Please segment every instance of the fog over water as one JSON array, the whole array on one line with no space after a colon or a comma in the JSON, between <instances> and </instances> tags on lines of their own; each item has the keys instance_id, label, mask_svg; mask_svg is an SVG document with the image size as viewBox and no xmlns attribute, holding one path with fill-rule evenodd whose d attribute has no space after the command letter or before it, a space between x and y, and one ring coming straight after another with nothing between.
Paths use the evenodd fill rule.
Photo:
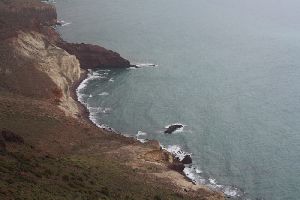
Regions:
<instances>
[{"instance_id":1,"label":"fog over water","mask_svg":"<svg viewBox=\"0 0 300 200\"><path fill-rule=\"evenodd\" d=\"M154 63L159 67L147 67L139 69L102 71L93 72L92 78L80 92L82 101L88 105L92 114L92 119L99 124L105 124L127 134L134 136L140 131L139 138L158 139L164 146L173 145L172 149L179 147L184 151L192 154L193 166L190 170L195 180L225 191L230 195L238 194L243 199L297 200L300 195L300 10L300 1L296 0L162 0L84 0L57 0L56 6L60 18L72 24L58 29L66 41L95 43L116 51L134 63ZM185 124L183 131L169 135L163 134L164 127L174 123Z\"/></svg>"}]
</instances>

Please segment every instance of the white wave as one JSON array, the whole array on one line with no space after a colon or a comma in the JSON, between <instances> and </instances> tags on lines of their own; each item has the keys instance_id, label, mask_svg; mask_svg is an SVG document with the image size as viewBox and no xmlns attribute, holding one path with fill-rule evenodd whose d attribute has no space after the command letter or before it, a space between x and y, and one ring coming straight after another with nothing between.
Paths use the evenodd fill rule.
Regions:
<instances>
[{"instance_id":1,"label":"white wave","mask_svg":"<svg viewBox=\"0 0 300 200\"><path fill-rule=\"evenodd\" d=\"M56 4L56 1L52 0L43 0L40 2L44 3L51 4Z\"/></svg>"},{"instance_id":2,"label":"white wave","mask_svg":"<svg viewBox=\"0 0 300 200\"><path fill-rule=\"evenodd\" d=\"M115 79L111 78L110 77L109 82L114 82L114 80Z\"/></svg>"},{"instance_id":3,"label":"white wave","mask_svg":"<svg viewBox=\"0 0 300 200\"><path fill-rule=\"evenodd\" d=\"M67 22L65 23L64 23L61 25L62 27L67 26L71 24L71 22Z\"/></svg>"},{"instance_id":4,"label":"white wave","mask_svg":"<svg viewBox=\"0 0 300 200\"><path fill-rule=\"evenodd\" d=\"M71 24L71 22L66 22L63 20L57 20L57 26L62 26L60 27L66 26Z\"/></svg>"},{"instance_id":5,"label":"white wave","mask_svg":"<svg viewBox=\"0 0 300 200\"><path fill-rule=\"evenodd\" d=\"M101 111L106 114L111 112L112 109L110 108L105 108Z\"/></svg>"},{"instance_id":6,"label":"white wave","mask_svg":"<svg viewBox=\"0 0 300 200\"><path fill-rule=\"evenodd\" d=\"M138 68L147 67L157 67L158 65L151 63L138 63L134 65Z\"/></svg>"},{"instance_id":7,"label":"white wave","mask_svg":"<svg viewBox=\"0 0 300 200\"><path fill-rule=\"evenodd\" d=\"M201 174L202 172L200 169L196 168L195 171L197 174Z\"/></svg>"},{"instance_id":8,"label":"white wave","mask_svg":"<svg viewBox=\"0 0 300 200\"><path fill-rule=\"evenodd\" d=\"M210 184L215 185L216 185L216 180L212 178L207 179L209 180Z\"/></svg>"},{"instance_id":9,"label":"white wave","mask_svg":"<svg viewBox=\"0 0 300 200\"><path fill-rule=\"evenodd\" d=\"M181 161L182 160L183 160L186 155L191 155L187 153L182 150L180 146L176 145L168 145L168 147L166 148L162 147L166 150L171 153Z\"/></svg>"},{"instance_id":10,"label":"white wave","mask_svg":"<svg viewBox=\"0 0 300 200\"><path fill-rule=\"evenodd\" d=\"M142 138L138 138L141 136L145 136L148 134L146 132L138 131L138 132L135 137L135 139L141 142L141 143L145 143L149 140Z\"/></svg>"},{"instance_id":11,"label":"white wave","mask_svg":"<svg viewBox=\"0 0 300 200\"><path fill-rule=\"evenodd\" d=\"M101 69L96 71L103 72L110 72L112 70L108 69Z\"/></svg>"},{"instance_id":12,"label":"white wave","mask_svg":"<svg viewBox=\"0 0 300 200\"><path fill-rule=\"evenodd\" d=\"M136 70L138 68L134 67L130 67L126 69L130 70Z\"/></svg>"},{"instance_id":13,"label":"white wave","mask_svg":"<svg viewBox=\"0 0 300 200\"><path fill-rule=\"evenodd\" d=\"M226 196L234 198L235 197L239 197L243 195L243 192L237 188L233 187L234 186L230 186L222 185L217 183L216 179L212 178L209 178L208 181L207 187L208 186L212 188L223 192Z\"/></svg>"},{"instance_id":14,"label":"white wave","mask_svg":"<svg viewBox=\"0 0 300 200\"><path fill-rule=\"evenodd\" d=\"M101 78L103 78L99 73L91 71L92 70L88 70L87 78L81 82L79 86L77 87L76 91L77 95L81 95L80 94L87 86L89 81L94 80ZM82 103L84 102L79 101Z\"/></svg>"},{"instance_id":15,"label":"white wave","mask_svg":"<svg viewBox=\"0 0 300 200\"><path fill-rule=\"evenodd\" d=\"M135 139L141 142L141 143L145 143L149 141L147 139L143 139L137 138Z\"/></svg>"},{"instance_id":16,"label":"white wave","mask_svg":"<svg viewBox=\"0 0 300 200\"><path fill-rule=\"evenodd\" d=\"M90 77L89 78L89 74L88 77L80 83L81 84L77 87L76 92L79 103L80 102L85 105L87 104L84 101L85 98L87 98L87 95L83 94L83 90L86 88Z\"/></svg>"},{"instance_id":17,"label":"white wave","mask_svg":"<svg viewBox=\"0 0 300 200\"><path fill-rule=\"evenodd\" d=\"M238 189L230 187L226 187L226 185L223 190L224 194L226 194L226 195L231 197L235 197L238 196L236 197L240 196L239 193Z\"/></svg>"},{"instance_id":18,"label":"white wave","mask_svg":"<svg viewBox=\"0 0 300 200\"><path fill-rule=\"evenodd\" d=\"M106 96L110 94L106 92L105 92L103 92L97 95L102 96Z\"/></svg>"},{"instance_id":19,"label":"white wave","mask_svg":"<svg viewBox=\"0 0 300 200\"><path fill-rule=\"evenodd\" d=\"M194 173L193 172L192 168L188 167L185 167L183 171L186 176L191 180L193 180L191 181L196 183L196 177Z\"/></svg>"},{"instance_id":20,"label":"white wave","mask_svg":"<svg viewBox=\"0 0 300 200\"><path fill-rule=\"evenodd\" d=\"M101 107L88 107L89 112L93 114L101 113L105 114L110 113L112 109L108 107L103 107L105 108Z\"/></svg>"},{"instance_id":21,"label":"white wave","mask_svg":"<svg viewBox=\"0 0 300 200\"><path fill-rule=\"evenodd\" d=\"M211 188L214 189L221 191L226 195L233 198L238 197L239 197L244 193L237 188L230 186L221 185L217 183L216 179L212 178L209 178L208 180L201 176L203 172L198 168L194 165L190 165L185 165L183 172L187 178L188 177L193 183L197 184L206 185ZM170 145L166 148L163 146L161 147L171 153L181 161L186 155L191 155L188 153L183 151L181 147L178 145Z\"/></svg>"},{"instance_id":22,"label":"white wave","mask_svg":"<svg viewBox=\"0 0 300 200\"><path fill-rule=\"evenodd\" d=\"M139 136L146 136L148 134L146 132L138 131L139 132L135 135L138 137Z\"/></svg>"},{"instance_id":23,"label":"white wave","mask_svg":"<svg viewBox=\"0 0 300 200\"><path fill-rule=\"evenodd\" d=\"M101 74L99 72L95 71L89 73L93 73L91 74L95 76L100 76Z\"/></svg>"},{"instance_id":24,"label":"white wave","mask_svg":"<svg viewBox=\"0 0 300 200\"><path fill-rule=\"evenodd\" d=\"M100 126L97 122L97 118L95 113L91 113L90 111L89 118L97 127L102 128L101 125Z\"/></svg>"},{"instance_id":25,"label":"white wave","mask_svg":"<svg viewBox=\"0 0 300 200\"><path fill-rule=\"evenodd\" d=\"M87 86L87 84L89 80L87 77L85 80L83 80L77 88L77 90L76 88L77 93L82 90L86 88Z\"/></svg>"}]
</instances>

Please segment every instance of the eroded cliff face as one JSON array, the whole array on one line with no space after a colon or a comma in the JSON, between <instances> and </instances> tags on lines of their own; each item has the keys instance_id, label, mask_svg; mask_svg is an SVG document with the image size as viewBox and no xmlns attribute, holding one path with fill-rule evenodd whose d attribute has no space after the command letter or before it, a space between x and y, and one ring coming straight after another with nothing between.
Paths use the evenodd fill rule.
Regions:
<instances>
[{"instance_id":1,"label":"eroded cliff face","mask_svg":"<svg viewBox=\"0 0 300 200\"><path fill-rule=\"evenodd\" d=\"M79 111L75 102L71 96L70 89L73 83L80 78L81 71L79 62L75 56L68 53L62 49L50 43L45 36L37 32L26 32L20 31L17 36L5 41L1 46L1 60L3 61L0 66L0 77L1 81L0 86L4 89L35 98L41 98L50 101L55 104L59 105L60 108L64 110L66 114L75 116Z\"/></svg>"}]
</instances>

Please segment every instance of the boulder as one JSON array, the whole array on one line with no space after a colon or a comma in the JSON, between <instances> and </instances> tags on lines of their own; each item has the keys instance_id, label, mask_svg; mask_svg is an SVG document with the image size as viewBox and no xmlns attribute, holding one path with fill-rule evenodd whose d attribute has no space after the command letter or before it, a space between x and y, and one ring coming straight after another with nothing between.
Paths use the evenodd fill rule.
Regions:
<instances>
[{"instance_id":1,"label":"boulder","mask_svg":"<svg viewBox=\"0 0 300 200\"><path fill-rule=\"evenodd\" d=\"M164 132L164 133L169 134L171 134L178 129L183 128L183 125L179 124L172 124L174 125L170 125Z\"/></svg>"},{"instance_id":2,"label":"boulder","mask_svg":"<svg viewBox=\"0 0 300 200\"><path fill-rule=\"evenodd\" d=\"M184 164L191 164L192 163L192 159L190 155L185 155L181 162Z\"/></svg>"}]
</instances>

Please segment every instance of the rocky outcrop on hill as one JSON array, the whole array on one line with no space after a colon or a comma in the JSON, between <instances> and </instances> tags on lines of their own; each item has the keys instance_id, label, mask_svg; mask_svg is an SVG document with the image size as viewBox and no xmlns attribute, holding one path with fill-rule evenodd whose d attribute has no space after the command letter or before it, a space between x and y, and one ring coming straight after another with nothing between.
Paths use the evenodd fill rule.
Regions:
<instances>
[{"instance_id":1,"label":"rocky outcrop on hill","mask_svg":"<svg viewBox=\"0 0 300 200\"><path fill-rule=\"evenodd\" d=\"M126 68L131 66L129 61L123 58L117 53L113 51L109 50L106 49L97 45L85 44L83 43L79 44L63 42L59 42L58 45L69 53L76 56L79 60L82 68L85 69L106 68Z\"/></svg>"}]
</instances>

